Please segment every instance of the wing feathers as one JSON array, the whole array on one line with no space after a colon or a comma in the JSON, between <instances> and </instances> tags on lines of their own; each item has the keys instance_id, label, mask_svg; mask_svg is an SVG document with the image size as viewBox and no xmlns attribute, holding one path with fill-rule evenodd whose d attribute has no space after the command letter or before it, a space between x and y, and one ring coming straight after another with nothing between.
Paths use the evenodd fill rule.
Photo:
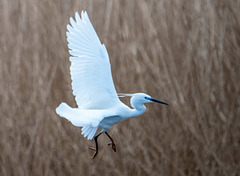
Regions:
<instances>
[{"instance_id":1,"label":"wing feathers","mask_svg":"<svg viewBox=\"0 0 240 176\"><path fill-rule=\"evenodd\" d=\"M88 135L90 130L91 130L91 126L89 125L90 126L86 126L82 128L82 133L84 136L85 137Z\"/></svg>"},{"instance_id":2,"label":"wing feathers","mask_svg":"<svg viewBox=\"0 0 240 176\"><path fill-rule=\"evenodd\" d=\"M75 18L78 24L79 23L81 22L81 20L78 12L75 13Z\"/></svg>"},{"instance_id":3,"label":"wing feathers","mask_svg":"<svg viewBox=\"0 0 240 176\"><path fill-rule=\"evenodd\" d=\"M66 33L67 37L69 52L72 56L69 58L71 62L70 70L72 82L73 95L74 95L79 108L71 108L65 103L60 104L56 111L60 116L66 118L74 125L82 128L82 134L89 139L92 139L96 133L100 123L104 118L113 115L109 112L109 108L121 103L117 95L113 82L111 71L111 67L107 50L104 44L101 44L96 32L92 25L87 13L82 11L81 16L76 12L75 15L75 21L71 16L70 21L70 26L68 23Z\"/></svg>"},{"instance_id":4,"label":"wing feathers","mask_svg":"<svg viewBox=\"0 0 240 176\"><path fill-rule=\"evenodd\" d=\"M70 70L72 81L72 85L73 93L76 97L76 102L80 108L91 109L97 109L108 108L115 105L116 103L120 101L117 95L113 82L111 72L111 68L107 51L105 45L102 45L94 29L86 12L81 13L82 19L76 11L75 16L76 21L72 18L70 18L70 24L72 25L67 25L67 36L69 51L72 56L70 58L71 63Z\"/></svg>"},{"instance_id":5,"label":"wing feathers","mask_svg":"<svg viewBox=\"0 0 240 176\"><path fill-rule=\"evenodd\" d=\"M71 50L69 51L71 55L80 55L94 57L95 55L95 53L90 53L78 50Z\"/></svg>"},{"instance_id":6,"label":"wing feathers","mask_svg":"<svg viewBox=\"0 0 240 176\"><path fill-rule=\"evenodd\" d=\"M96 127L94 128L92 128L92 129L88 136L88 140L92 139L95 135L97 131L98 128Z\"/></svg>"},{"instance_id":7,"label":"wing feathers","mask_svg":"<svg viewBox=\"0 0 240 176\"><path fill-rule=\"evenodd\" d=\"M93 127L89 125L90 126L86 126L82 128L82 136L83 134L85 138L86 137L88 136L88 140L91 140L93 138L97 131L97 127Z\"/></svg>"}]
</instances>

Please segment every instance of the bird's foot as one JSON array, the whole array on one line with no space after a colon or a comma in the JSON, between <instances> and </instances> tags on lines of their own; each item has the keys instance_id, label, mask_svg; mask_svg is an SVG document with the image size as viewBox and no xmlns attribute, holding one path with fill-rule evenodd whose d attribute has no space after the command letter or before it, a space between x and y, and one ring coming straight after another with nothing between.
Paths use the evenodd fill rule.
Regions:
<instances>
[{"instance_id":1,"label":"bird's foot","mask_svg":"<svg viewBox=\"0 0 240 176\"><path fill-rule=\"evenodd\" d=\"M110 145L111 145L114 152L116 152L116 146L114 142L111 142L107 144Z\"/></svg>"},{"instance_id":2,"label":"bird's foot","mask_svg":"<svg viewBox=\"0 0 240 176\"><path fill-rule=\"evenodd\" d=\"M99 151L92 147L89 147L89 149L95 151L92 157L93 160L96 156L97 156L98 152Z\"/></svg>"}]
</instances>

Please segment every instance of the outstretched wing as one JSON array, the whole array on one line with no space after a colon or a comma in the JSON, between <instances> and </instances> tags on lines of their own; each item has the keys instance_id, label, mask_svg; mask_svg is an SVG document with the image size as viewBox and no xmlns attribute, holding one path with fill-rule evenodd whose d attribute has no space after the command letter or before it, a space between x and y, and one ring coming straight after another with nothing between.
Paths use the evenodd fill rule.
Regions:
<instances>
[{"instance_id":1,"label":"outstretched wing","mask_svg":"<svg viewBox=\"0 0 240 176\"><path fill-rule=\"evenodd\" d=\"M92 25L86 12L82 11L81 19L77 11L75 15L76 21L72 18L70 18L71 27L69 24L67 27L68 31L67 36L69 51L72 56L70 58L71 64L70 69L72 81L72 87L78 107L85 109L104 109L113 106L120 101L117 95L114 85L111 72L111 67L108 54L105 45L101 43Z\"/></svg>"}]
</instances>

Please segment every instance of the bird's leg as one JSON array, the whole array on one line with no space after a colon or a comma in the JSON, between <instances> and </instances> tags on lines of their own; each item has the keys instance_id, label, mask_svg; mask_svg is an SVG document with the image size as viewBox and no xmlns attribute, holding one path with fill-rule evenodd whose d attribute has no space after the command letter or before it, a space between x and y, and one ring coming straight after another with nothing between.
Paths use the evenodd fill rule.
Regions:
<instances>
[{"instance_id":1,"label":"bird's leg","mask_svg":"<svg viewBox=\"0 0 240 176\"><path fill-rule=\"evenodd\" d=\"M114 150L115 153L116 151L116 146L113 140L110 135L106 132L105 133L111 141L108 145L111 145L113 150Z\"/></svg>"},{"instance_id":2,"label":"bird's leg","mask_svg":"<svg viewBox=\"0 0 240 176\"><path fill-rule=\"evenodd\" d=\"M98 144L97 139L103 132L104 131L101 132L94 137L95 144L96 148L90 147L90 149L95 151L94 156L93 154L92 159L94 159L98 153Z\"/></svg>"}]
</instances>

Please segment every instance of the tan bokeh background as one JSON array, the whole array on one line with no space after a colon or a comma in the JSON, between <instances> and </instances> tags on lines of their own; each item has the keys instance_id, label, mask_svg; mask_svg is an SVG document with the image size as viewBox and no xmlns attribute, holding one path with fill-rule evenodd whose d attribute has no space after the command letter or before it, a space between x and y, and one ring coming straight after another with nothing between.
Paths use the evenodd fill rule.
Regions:
<instances>
[{"instance_id":1,"label":"tan bokeh background","mask_svg":"<svg viewBox=\"0 0 240 176\"><path fill-rule=\"evenodd\" d=\"M72 1L62 0L0 0L0 120L0 175L15 175L19 176L34 175L130 175L224 175L228 176L240 175L240 0L219 1L203 0L190 1L168 0L76 0ZM69 17L82 10L86 10L101 40L107 47L111 61L114 81L118 92L130 93L137 92L145 92L156 98L169 103L168 107L157 104L147 105L148 110L143 116L126 121L113 127L109 132L117 144L116 154L107 146L108 140L106 136L100 136L99 141L100 149L98 157L92 161L91 152L88 148L95 145L93 141L89 141L81 135L81 129L73 126L66 120L58 117L55 112L55 108L63 101L74 107L76 106L72 93L69 69L70 64L66 38L66 26L69 22ZM128 103L128 98L122 100Z\"/></svg>"}]
</instances>

